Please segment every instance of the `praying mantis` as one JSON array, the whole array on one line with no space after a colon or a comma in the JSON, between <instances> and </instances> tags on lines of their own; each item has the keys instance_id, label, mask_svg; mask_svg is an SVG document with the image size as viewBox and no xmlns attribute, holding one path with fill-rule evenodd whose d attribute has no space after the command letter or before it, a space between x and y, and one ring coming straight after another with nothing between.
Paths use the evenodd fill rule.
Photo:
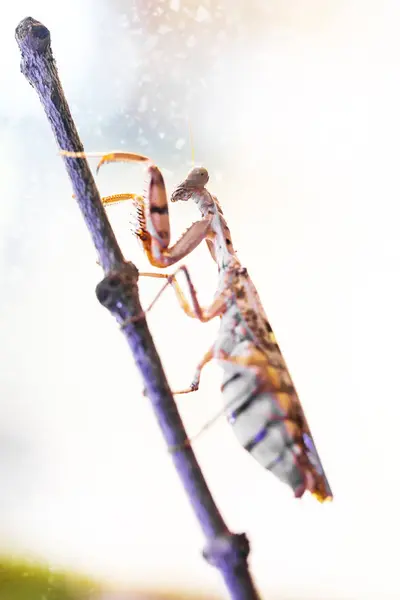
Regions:
<instances>
[{"instance_id":1,"label":"praying mantis","mask_svg":"<svg viewBox=\"0 0 400 600\"><path fill-rule=\"evenodd\" d=\"M170 228L167 193L161 171L148 158L132 153L113 152L102 156L97 170L106 163L122 161L135 162L148 162L148 190L145 198L132 194L118 194L101 199L104 205L131 199L136 209L138 223L135 232L151 265L160 268L171 266L189 254L205 239L212 257L218 267L218 286L212 303L207 309L200 306L188 267L182 266L173 274L145 273L140 275L166 278L167 282L161 291L172 285L182 310L190 317L206 322L220 316L220 326L218 335L197 366L193 380L189 387L174 394L185 394L199 390L201 371L212 360L217 360L223 370L222 394L225 412L239 442L259 463L292 489L295 497L300 499L307 490L320 502L334 499L301 404L287 367L254 285L245 267L241 265L233 246L230 232L218 200L205 187L209 179L208 171L202 167L195 167L171 195L171 202L193 200L200 210L201 219L192 224L170 248ZM187 281L190 300L185 295L177 280L180 271ZM84 153L62 152L66 156L82 157L91 156Z\"/></svg>"}]
</instances>

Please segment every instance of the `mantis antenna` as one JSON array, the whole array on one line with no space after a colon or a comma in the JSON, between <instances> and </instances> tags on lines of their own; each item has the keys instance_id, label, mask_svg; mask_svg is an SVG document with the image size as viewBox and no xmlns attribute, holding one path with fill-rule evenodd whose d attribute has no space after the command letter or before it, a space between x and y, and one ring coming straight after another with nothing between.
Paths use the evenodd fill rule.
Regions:
<instances>
[{"instance_id":1,"label":"mantis antenna","mask_svg":"<svg viewBox=\"0 0 400 600\"><path fill-rule=\"evenodd\" d=\"M191 151L192 156L192 160L193 168L195 165L195 159L194 146L193 135L190 120L188 117L188 124L189 136Z\"/></svg>"}]
</instances>

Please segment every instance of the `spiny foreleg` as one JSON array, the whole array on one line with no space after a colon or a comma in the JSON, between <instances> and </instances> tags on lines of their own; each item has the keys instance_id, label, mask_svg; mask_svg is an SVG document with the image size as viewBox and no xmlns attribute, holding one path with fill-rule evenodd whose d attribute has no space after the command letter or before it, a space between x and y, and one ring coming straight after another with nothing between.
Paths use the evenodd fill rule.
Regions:
<instances>
[{"instance_id":1,"label":"spiny foreleg","mask_svg":"<svg viewBox=\"0 0 400 600\"><path fill-rule=\"evenodd\" d=\"M143 246L149 262L154 266L160 268L171 266L179 261L192 252L206 237L211 227L212 215L207 215L200 220L192 224L174 245L170 247L170 228L168 202L164 180L160 170L147 157L129 152L115 152L107 154L93 153L88 154L81 152L76 153L61 151L63 155L71 157L82 158L90 156L102 156L97 166L97 173L104 164L115 162L148 162L148 184L144 202L144 212L147 233L150 237Z\"/></svg>"},{"instance_id":2,"label":"spiny foreleg","mask_svg":"<svg viewBox=\"0 0 400 600\"><path fill-rule=\"evenodd\" d=\"M141 243L143 251L147 254L151 251L151 236L147 229L147 224L145 210L145 203L143 197L132 193L125 193L123 194L114 194L114 195L101 198L103 205L107 206L130 200L135 211L135 222L131 224L135 227L132 231Z\"/></svg>"}]
</instances>

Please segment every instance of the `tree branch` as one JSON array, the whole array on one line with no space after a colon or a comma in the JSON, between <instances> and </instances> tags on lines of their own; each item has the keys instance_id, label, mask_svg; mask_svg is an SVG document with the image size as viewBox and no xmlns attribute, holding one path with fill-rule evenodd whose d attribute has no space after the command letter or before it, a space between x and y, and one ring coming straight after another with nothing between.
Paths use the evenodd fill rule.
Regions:
<instances>
[{"instance_id":1,"label":"tree branch","mask_svg":"<svg viewBox=\"0 0 400 600\"><path fill-rule=\"evenodd\" d=\"M105 276L96 289L98 300L116 317L127 340L144 381L147 396L152 405L162 433L169 448L173 448L172 457L176 469L207 541L203 555L209 563L220 569L231 596L234 600L258 600L259 596L252 581L248 567L249 544L245 534L232 534L224 522L212 497L192 449L187 443L187 437L141 307L138 291L138 270L133 264L125 261L103 207L91 172L86 159L63 158L77 201L95 245ZM84 151L74 123L59 78L51 48L49 30L39 22L29 17L20 22L16 29L16 38L22 54L21 71L38 94L60 149L74 151Z\"/></svg>"}]
</instances>

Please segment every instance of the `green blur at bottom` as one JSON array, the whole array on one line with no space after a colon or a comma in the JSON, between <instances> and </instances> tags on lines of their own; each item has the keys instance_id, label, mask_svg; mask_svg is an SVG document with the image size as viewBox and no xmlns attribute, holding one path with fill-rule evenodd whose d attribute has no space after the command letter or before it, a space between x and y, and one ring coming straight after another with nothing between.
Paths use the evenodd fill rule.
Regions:
<instances>
[{"instance_id":1,"label":"green blur at bottom","mask_svg":"<svg viewBox=\"0 0 400 600\"><path fill-rule=\"evenodd\" d=\"M146 589L127 591L117 590L83 576L66 571L58 570L35 562L0 556L0 600L220 600L215 596L208 593L197 593L193 591L176 590L164 591L154 589L153 585Z\"/></svg>"},{"instance_id":2,"label":"green blur at bottom","mask_svg":"<svg viewBox=\"0 0 400 600\"><path fill-rule=\"evenodd\" d=\"M24 562L2 557L0 561L0 600L97 600L101 595L99 586L89 579L49 568L30 562Z\"/></svg>"}]
</instances>

